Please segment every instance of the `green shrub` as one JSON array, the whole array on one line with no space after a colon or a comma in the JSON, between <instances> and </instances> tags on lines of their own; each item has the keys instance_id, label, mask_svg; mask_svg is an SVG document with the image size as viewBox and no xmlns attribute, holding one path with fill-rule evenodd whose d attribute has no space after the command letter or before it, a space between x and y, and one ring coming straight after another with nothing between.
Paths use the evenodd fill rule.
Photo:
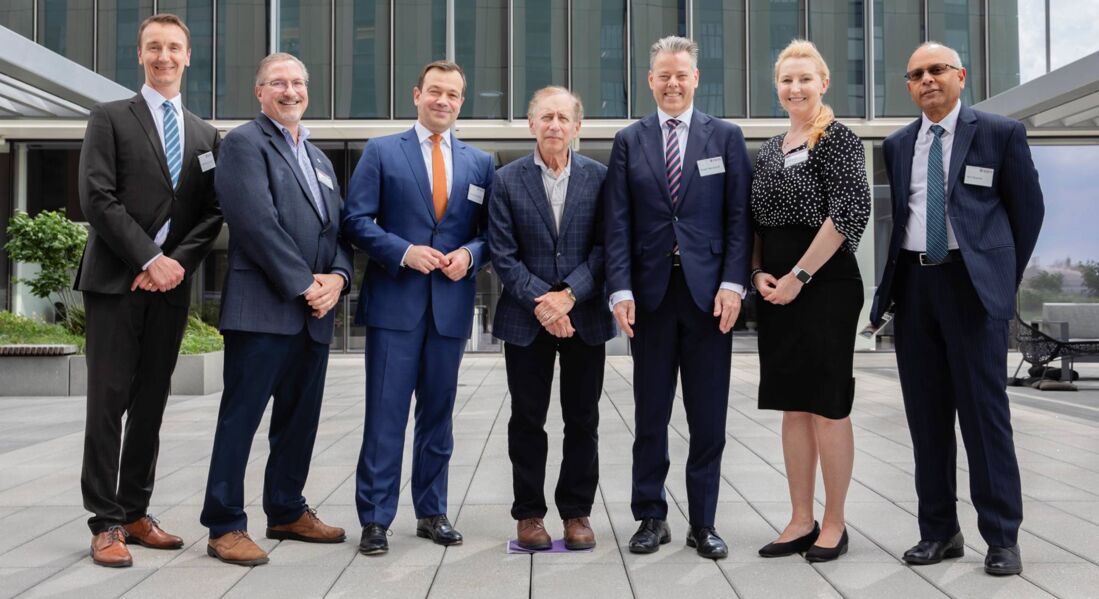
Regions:
<instances>
[{"instance_id":1,"label":"green shrub","mask_svg":"<svg viewBox=\"0 0 1099 599\"><path fill-rule=\"evenodd\" d=\"M17 279L16 282L26 283L34 296L60 303L62 307L59 315L72 333L83 333L74 317L80 305L72 288L74 274L79 265L88 234L84 227L67 219L61 211L43 211L33 218L24 212L16 212L10 220L7 230L9 240L4 247L13 261L38 264L41 269L33 279Z\"/></svg>"},{"instance_id":2,"label":"green shrub","mask_svg":"<svg viewBox=\"0 0 1099 599\"><path fill-rule=\"evenodd\" d=\"M223 339L219 331L215 328L203 322L197 314L190 314L180 352L182 354L196 354L219 351L223 350L224 346Z\"/></svg>"},{"instance_id":3,"label":"green shrub","mask_svg":"<svg viewBox=\"0 0 1099 599\"><path fill-rule=\"evenodd\" d=\"M84 353L85 341L83 336L73 334L60 324L50 324L37 319L14 314L6 311L0 311L0 345L7 344L70 344L78 346L80 353ZM217 329L204 323L196 315L190 315L181 348L180 354L197 354L224 350L223 340Z\"/></svg>"}]
</instances>

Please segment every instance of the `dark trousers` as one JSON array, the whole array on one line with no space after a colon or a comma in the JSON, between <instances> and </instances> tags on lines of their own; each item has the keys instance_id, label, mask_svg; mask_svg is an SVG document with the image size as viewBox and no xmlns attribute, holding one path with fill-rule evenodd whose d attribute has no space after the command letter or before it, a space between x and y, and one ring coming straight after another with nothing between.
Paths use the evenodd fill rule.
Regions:
<instances>
[{"instance_id":1,"label":"dark trousers","mask_svg":"<svg viewBox=\"0 0 1099 599\"><path fill-rule=\"evenodd\" d=\"M131 522L146 514L154 484L159 442L159 433L173 372L187 319L187 305L171 305L162 294L137 291L123 294L83 293L86 315L87 410L81 485L84 507L94 515L87 523L94 534L111 526ZM123 415L127 417L124 432L122 425Z\"/></svg>"},{"instance_id":2,"label":"dark trousers","mask_svg":"<svg viewBox=\"0 0 1099 599\"><path fill-rule=\"evenodd\" d=\"M1005 389L1007 365L1008 322L989 318L962 262L927 267L908 264L898 265L895 329L896 354L906 413L914 447L920 533L923 540L947 540L959 530L956 506L956 459L955 414L958 420L968 456L971 497L978 513L978 528L988 545L1015 546L1022 515L1020 476L1013 444L1008 400Z\"/></svg>"},{"instance_id":3,"label":"dark trousers","mask_svg":"<svg viewBox=\"0 0 1099 599\"><path fill-rule=\"evenodd\" d=\"M669 469L668 431L677 383L677 374L682 374L683 398L690 438L686 472L689 523L695 527L713 526L720 483L720 462L724 447L731 360L731 334L722 334L718 328L719 319L699 309L692 299L680 267L674 267L663 302L653 311L637 310L631 347L634 362L633 377L635 404L635 438L633 446L633 486L631 507L635 519L650 518L666 519L668 509L663 486Z\"/></svg>"},{"instance_id":4,"label":"dark trousers","mask_svg":"<svg viewBox=\"0 0 1099 599\"><path fill-rule=\"evenodd\" d=\"M414 511L418 519L446 513L449 463L453 447L452 413L457 389L458 370L467 339L442 336L437 330L429 308L413 331L400 331L371 327L367 327L366 368L366 403L363 441L357 470L356 503L361 525L377 523L388 528L396 514L401 486L401 467L406 428L412 395L416 394L411 484Z\"/></svg>"},{"instance_id":5,"label":"dark trousers","mask_svg":"<svg viewBox=\"0 0 1099 599\"><path fill-rule=\"evenodd\" d=\"M548 442L545 426L557 353L561 355L560 397L564 426L563 456L555 492L555 502L562 519L590 516L598 481L598 401L602 391L605 357L605 343L590 347L577 336L561 340L543 329L531 345L525 347L509 343L505 343L505 362L511 402L511 415L508 425L508 449L512 465L514 500L511 513L516 520L545 516L547 512L544 488Z\"/></svg>"},{"instance_id":6,"label":"dark trousers","mask_svg":"<svg viewBox=\"0 0 1099 599\"><path fill-rule=\"evenodd\" d=\"M263 507L269 526L295 522L308 508L302 493L308 473L318 425L330 345L312 340L306 327L296 335L225 331L224 389L220 406L203 509L200 520L214 538L236 530L247 530L247 516L245 512L244 479L252 442L269 400L274 397L269 433L270 452L266 467L263 491Z\"/></svg>"}]
</instances>

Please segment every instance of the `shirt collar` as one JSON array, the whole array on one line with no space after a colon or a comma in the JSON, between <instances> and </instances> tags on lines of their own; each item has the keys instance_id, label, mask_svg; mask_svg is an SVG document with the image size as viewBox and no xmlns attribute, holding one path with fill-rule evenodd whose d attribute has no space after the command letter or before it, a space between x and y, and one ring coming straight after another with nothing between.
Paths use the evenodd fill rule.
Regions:
<instances>
[{"instance_id":1,"label":"shirt collar","mask_svg":"<svg viewBox=\"0 0 1099 599\"><path fill-rule=\"evenodd\" d=\"M570 150L564 167L560 175L556 174L553 170L549 168L540 155L540 151L536 148L534 152L534 163L539 166L543 173L547 173L555 178L560 177L566 177L570 175L571 169L571 150Z\"/></svg>"},{"instance_id":2,"label":"shirt collar","mask_svg":"<svg viewBox=\"0 0 1099 599\"><path fill-rule=\"evenodd\" d=\"M938 123L933 123L925 114L921 114L921 126L919 134L921 137L926 135L932 125L937 124L943 128L947 134L952 134L955 130L958 117L960 112L961 100L959 99L950 113L949 113Z\"/></svg>"},{"instance_id":3,"label":"shirt collar","mask_svg":"<svg viewBox=\"0 0 1099 599\"><path fill-rule=\"evenodd\" d=\"M681 125L689 127L693 114L693 103L679 115L674 117L664 112L658 108L657 113L660 125L662 130L666 128L666 122L671 119L674 118L680 121Z\"/></svg>"},{"instance_id":4,"label":"shirt collar","mask_svg":"<svg viewBox=\"0 0 1099 599\"><path fill-rule=\"evenodd\" d=\"M182 111L181 94L177 94L173 99L169 100L147 84L143 84L140 92L152 111L154 109L162 113L162 106L165 101L169 101L172 105L178 117L182 115Z\"/></svg>"},{"instance_id":5,"label":"shirt collar","mask_svg":"<svg viewBox=\"0 0 1099 599\"><path fill-rule=\"evenodd\" d=\"M293 136L288 128L275 119L263 112L264 116L268 118L293 146ZM303 124L299 123L298 126L298 144L302 143L310 137L310 131Z\"/></svg>"},{"instance_id":6,"label":"shirt collar","mask_svg":"<svg viewBox=\"0 0 1099 599\"><path fill-rule=\"evenodd\" d=\"M414 125L414 129L418 137L419 144L421 145L431 137L434 133L425 127L418 121ZM441 136L441 145L449 148L451 144L451 138L452 132L449 130Z\"/></svg>"}]
</instances>

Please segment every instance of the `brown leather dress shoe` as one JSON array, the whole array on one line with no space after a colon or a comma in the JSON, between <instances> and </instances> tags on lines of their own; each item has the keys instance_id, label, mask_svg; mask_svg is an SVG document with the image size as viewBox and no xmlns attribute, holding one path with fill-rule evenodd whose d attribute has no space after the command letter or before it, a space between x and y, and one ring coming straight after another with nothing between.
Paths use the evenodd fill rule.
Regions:
<instances>
[{"instance_id":1,"label":"brown leather dress shoe","mask_svg":"<svg viewBox=\"0 0 1099 599\"><path fill-rule=\"evenodd\" d=\"M342 543L346 538L344 529L327 525L316 516L316 510L308 508L297 521L288 524L269 526L266 531L267 538L277 540L295 540L314 543Z\"/></svg>"},{"instance_id":2,"label":"brown leather dress shoe","mask_svg":"<svg viewBox=\"0 0 1099 599\"><path fill-rule=\"evenodd\" d=\"M146 515L133 522L127 524L123 527L127 534L129 542L153 549L178 549L183 547L184 543L180 537L168 533L159 527L159 522L154 517Z\"/></svg>"},{"instance_id":3,"label":"brown leather dress shoe","mask_svg":"<svg viewBox=\"0 0 1099 599\"><path fill-rule=\"evenodd\" d=\"M207 548L208 555L216 558L223 562L243 566L255 566L268 563L267 553L260 548L250 537L246 531L233 531L219 537L210 539Z\"/></svg>"},{"instance_id":4,"label":"brown leather dress shoe","mask_svg":"<svg viewBox=\"0 0 1099 599\"><path fill-rule=\"evenodd\" d=\"M570 550L584 550L593 548L596 544L594 532L590 526L589 517L578 517L564 520L565 537L565 547Z\"/></svg>"},{"instance_id":5,"label":"brown leather dress shoe","mask_svg":"<svg viewBox=\"0 0 1099 599\"><path fill-rule=\"evenodd\" d=\"M552 546L552 540L549 534L545 529L543 519L535 517L517 521L517 538L518 544L521 548L534 551L541 551L550 549Z\"/></svg>"},{"instance_id":6,"label":"brown leather dress shoe","mask_svg":"<svg viewBox=\"0 0 1099 599\"><path fill-rule=\"evenodd\" d=\"M125 540L126 531L120 526L113 526L108 529L93 536L91 540L90 554L95 564L106 567L132 567L132 557L128 550Z\"/></svg>"}]
</instances>

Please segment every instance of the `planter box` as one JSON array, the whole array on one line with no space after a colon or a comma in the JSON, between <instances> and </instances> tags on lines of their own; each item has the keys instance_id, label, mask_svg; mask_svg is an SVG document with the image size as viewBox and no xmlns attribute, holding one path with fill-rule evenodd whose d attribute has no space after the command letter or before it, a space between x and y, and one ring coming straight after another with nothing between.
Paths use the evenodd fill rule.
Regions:
<instances>
[{"instance_id":1,"label":"planter box","mask_svg":"<svg viewBox=\"0 0 1099 599\"><path fill-rule=\"evenodd\" d=\"M84 354L71 356L15 357L0 357L0 380L5 381L0 387L0 396L81 396L87 393L87 368ZM171 385L171 393L177 395L203 395L220 392L223 385L223 351L179 356Z\"/></svg>"}]
</instances>

